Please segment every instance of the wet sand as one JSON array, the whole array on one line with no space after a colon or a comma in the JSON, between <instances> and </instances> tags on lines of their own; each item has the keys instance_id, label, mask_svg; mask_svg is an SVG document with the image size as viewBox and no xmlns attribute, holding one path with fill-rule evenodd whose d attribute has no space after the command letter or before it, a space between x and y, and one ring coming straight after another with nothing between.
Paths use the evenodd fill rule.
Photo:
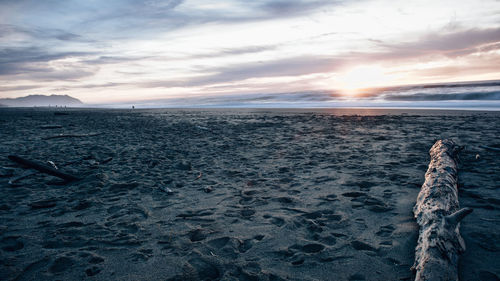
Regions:
<instances>
[{"instance_id":1,"label":"wet sand","mask_svg":"<svg viewBox=\"0 0 500 281\"><path fill-rule=\"evenodd\" d=\"M437 139L450 138L467 147L461 154L459 194L461 207L472 207L475 211L462 222L461 231L468 249L461 259L459 273L461 280L500 280L500 152L484 150L480 145L500 147L500 112L417 110L322 109L312 110L187 110L152 110L2 109L0 116L0 280L375 280L413 280L412 266L418 230L412 211L429 162L428 151ZM10 185L8 180L26 171L8 159L7 155L16 155L32 160L53 161L60 170L79 176L82 180L67 184L54 177L38 173ZM95 134L89 136L45 139L60 134Z\"/></svg>"}]
</instances>

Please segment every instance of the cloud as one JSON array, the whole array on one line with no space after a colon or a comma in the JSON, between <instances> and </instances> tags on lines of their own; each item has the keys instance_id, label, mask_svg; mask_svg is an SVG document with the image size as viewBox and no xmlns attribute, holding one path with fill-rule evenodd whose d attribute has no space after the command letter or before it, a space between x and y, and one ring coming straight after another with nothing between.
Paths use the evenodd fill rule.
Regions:
<instances>
[{"instance_id":1,"label":"cloud","mask_svg":"<svg viewBox=\"0 0 500 281\"><path fill-rule=\"evenodd\" d=\"M210 83L228 82L253 78L268 77L291 76L298 76L316 73L329 72L335 70L342 63L342 59L328 57L314 56L303 56L299 57L294 57L276 60L264 61L246 64L239 64L209 69L207 71L215 71L216 74L200 79L194 81L201 84Z\"/></svg>"},{"instance_id":2,"label":"cloud","mask_svg":"<svg viewBox=\"0 0 500 281\"><path fill-rule=\"evenodd\" d=\"M253 78L271 77L292 76L299 76L317 73L330 72L342 65L343 59L328 57L321 57L297 57L243 64L237 64L229 66L206 68L199 71L202 73L214 73L207 75L201 75L197 77L176 80L154 81L146 82L139 85L146 88L167 87L181 87L202 86L220 83L224 83L245 80Z\"/></svg>"},{"instance_id":3,"label":"cloud","mask_svg":"<svg viewBox=\"0 0 500 281\"><path fill-rule=\"evenodd\" d=\"M106 88L117 87L126 85L130 85L130 83L120 83L108 82L110 83L96 84L85 84L74 86L74 88L92 89L93 88Z\"/></svg>"},{"instance_id":4,"label":"cloud","mask_svg":"<svg viewBox=\"0 0 500 281\"><path fill-rule=\"evenodd\" d=\"M149 59L158 59L152 56L135 56L131 57L123 56L108 56L102 55L95 58L83 60L82 63L93 65L117 64L128 62L141 61Z\"/></svg>"},{"instance_id":5,"label":"cloud","mask_svg":"<svg viewBox=\"0 0 500 281\"><path fill-rule=\"evenodd\" d=\"M94 53L88 52L52 52L36 47L20 47L18 48L8 48L0 49L0 64L26 63L37 62L46 62L69 57L77 57L86 56Z\"/></svg>"},{"instance_id":6,"label":"cloud","mask_svg":"<svg viewBox=\"0 0 500 281\"><path fill-rule=\"evenodd\" d=\"M258 53L275 50L279 47L278 46L268 45L253 45L255 46L250 46L231 48L225 48L208 53L204 53L193 55L188 57L189 59L202 58L214 58L227 56L238 55ZM185 59L184 57L180 59Z\"/></svg>"},{"instance_id":7,"label":"cloud","mask_svg":"<svg viewBox=\"0 0 500 281\"><path fill-rule=\"evenodd\" d=\"M0 49L0 79L3 75L5 80L22 80L41 81L64 80L71 80L91 76L98 70L82 64L78 62L72 62L56 63L60 60L70 58L79 58L94 54L89 52L50 52L40 48L34 47L27 47L25 48L10 48Z\"/></svg>"},{"instance_id":8,"label":"cloud","mask_svg":"<svg viewBox=\"0 0 500 281\"><path fill-rule=\"evenodd\" d=\"M338 4L331 1L318 1L284 0L272 1L268 1L264 3L259 7L266 11L273 16L281 16L288 17L293 16L310 13L311 11L328 6L332 6L332 4Z\"/></svg>"},{"instance_id":9,"label":"cloud","mask_svg":"<svg viewBox=\"0 0 500 281\"><path fill-rule=\"evenodd\" d=\"M0 86L0 92L18 91L20 91L39 88L41 87L37 85L20 85L18 86Z\"/></svg>"},{"instance_id":10,"label":"cloud","mask_svg":"<svg viewBox=\"0 0 500 281\"><path fill-rule=\"evenodd\" d=\"M415 50L438 51L451 52L451 54L458 51L470 49L487 43L498 42L500 41L500 28L479 29L475 28L442 35L437 33L432 33L420 38L419 43L404 45L402 47Z\"/></svg>"},{"instance_id":11,"label":"cloud","mask_svg":"<svg viewBox=\"0 0 500 281\"><path fill-rule=\"evenodd\" d=\"M336 1L318 0L314 1L300 0L274 0L254 1L234 0L230 1L204 0L185 1L179 0L161 1L149 0L133 1L106 1L105 5L100 2L80 2L70 1L64 4L59 4L59 9L75 15L67 21L75 21L75 32L81 33L81 29L90 30L98 34L103 38L103 34L108 38L126 38L132 34L138 38L147 38L151 35L161 31L166 32L212 23L227 24L248 23L272 20L288 19L310 14L322 8L339 5L343 1ZM33 8L26 4L21 7L38 14L49 14L52 12L42 7ZM31 1L19 1L27 4Z\"/></svg>"},{"instance_id":12,"label":"cloud","mask_svg":"<svg viewBox=\"0 0 500 281\"><path fill-rule=\"evenodd\" d=\"M477 100L500 100L500 91L493 92L480 92L458 93L448 93L438 94L420 93L408 95L404 94L393 94L385 97L386 100L395 101L443 101L460 100L464 101Z\"/></svg>"},{"instance_id":13,"label":"cloud","mask_svg":"<svg viewBox=\"0 0 500 281\"><path fill-rule=\"evenodd\" d=\"M414 41L399 43L388 43L380 41L376 42L378 46L386 50L381 52L375 52L367 57L374 60L393 59L404 59L428 56L442 55L453 58L478 52L482 52L500 49L500 34L500 27L498 28L478 29L478 28L459 31L444 34L435 32L429 33L421 37ZM360 55L353 52L353 56Z\"/></svg>"},{"instance_id":14,"label":"cloud","mask_svg":"<svg viewBox=\"0 0 500 281\"><path fill-rule=\"evenodd\" d=\"M94 40L86 39L80 35L60 29L46 28L32 28L30 29L10 24L0 24L0 39L7 40L11 37L17 37L21 36L22 40L20 41L41 40L55 40L59 41L82 42L95 42Z\"/></svg>"},{"instance_id":15,"label":"cloud","mask_svg":"<svg viewBox=\"0 0 500 281\"><path fill-rule=\"evenodd\" d=\"M126 104L133 104L140 107L184 106L190 107L197 106L220 106L225 107L230 106L255 106L270 105L287 104L296 106L305 103L318 105L324 103L332 102L336 100L343 100L342 95L326 91L306 91L302 92L261 93L231 94L203 96L188 96L181 98L158 99L138 101L132 103L128 102Z\"/></svg>"}]
</instances>

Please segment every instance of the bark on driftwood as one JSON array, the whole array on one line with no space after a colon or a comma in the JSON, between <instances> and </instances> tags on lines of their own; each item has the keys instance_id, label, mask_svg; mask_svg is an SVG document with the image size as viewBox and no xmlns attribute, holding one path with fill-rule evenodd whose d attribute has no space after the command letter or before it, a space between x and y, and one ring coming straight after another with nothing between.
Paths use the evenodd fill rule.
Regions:
<instances>
[{"instance_id":1,"label":"bark on driftwood","mask_svg":"<svg viewBox=\"0 0 500 281\"><path fill-rule=\"evenodd\" d=\"M459 209L457 185L457 171L458 153L462 149L451 140L438 140L430 150L431 161L425 176L425 181L418 196L416 204L413 211L420 228L418 242L415 254L415 262L412 269L416 270L416 280L458 280L457 269L459 254L465 251L465 244L459 232L459 222L473 210L469 208Z\"/></svg>"}]
</instances>

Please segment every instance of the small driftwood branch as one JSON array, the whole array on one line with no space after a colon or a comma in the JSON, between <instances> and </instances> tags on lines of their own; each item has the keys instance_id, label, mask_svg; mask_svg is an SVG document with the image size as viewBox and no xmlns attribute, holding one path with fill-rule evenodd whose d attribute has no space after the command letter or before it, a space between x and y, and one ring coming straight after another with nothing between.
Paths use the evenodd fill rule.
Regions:
<instances>
[{"instance_id":1,"label":"small driftwood branch","mask_svg":"<svg viewBox=\"0 0 500 281\"><path fill-rule=\"evenodd\" d=\"M111 157L109 157L105 159L101 161L100 160L100 164L105 164L111 161L112 161L113 158Z\"/></svg>"},{"instance_id":2,"label":"small driftwood branch","mask_svg":"<svg viewBox=\"0 0 500 281\"><path fill-rule=\"evenodd\" d=\"M500 152L500 148L493 147L481 145L478 147L488 150L493 151Z\"/></svg>"},{"instance_id":3,"label":"small driftwood branch","mask_svg":"<svg viewBox=\"0 0 500 281\"><path fill-rule=\"evenodd\" d=\"M53 136L46 137L42 138L42 139L46 140L60 138L69 138L86 137L97 136L103 134L101 133L90 133L88 134L61 134Z\"/></svg>"},{"instance_id":4,"label":"small driftwood branch","mask_svg":"<svg viewBox=\"0 0 500 281\"><path fill-rule=\"evenodd\" d=\"M13 185L19 181L20 180L25 178L39 173L38 171L27 171L22 174L16 177L11 178L8 183L11 185Z\"/></svg>"},{"instance_id":5,"label":"small driftwood branch","mask_svg":"<svg viewBox=\"0 0 500 281\"><path fill-rule=\"evenodd\" d=\"M425 176L425 181L418 196L413 212L420 227L418 240L415 252L415 262L412 269L416 271L416 281L425 280L458 280L457 268L459 255L465 251L465 244L459 232L459 222L473 210L469 208L459 209L457 185L457 171L458 153L462 149L451 140L438 140L430 150L431 160Z\"/></svg>"},{"instance_id":6,"label":"small driftwood branch","mask_svg":"<svg viewBox=\"0 0 500 281\"><path fill-rule=\"evenodd\" d=\"M58 177L67 181L72 181L79 180L79 178L75 176L62 172L50 166L46 165L42 163L29 160L13 155L8 156L8 158L12 161L23 165L53 176Z\"/></svg>"},{"instance_id":7,"label":"small driftwood branch","mask_svg":"<svg viewBox=\"0 0 500 281\"><path fill-rule=\"evenodd\" d=\"M62 125L50 124L46 125L41 125L40 128L43 129L53 129L62 128Z\"/></svg>"}]
</instances>

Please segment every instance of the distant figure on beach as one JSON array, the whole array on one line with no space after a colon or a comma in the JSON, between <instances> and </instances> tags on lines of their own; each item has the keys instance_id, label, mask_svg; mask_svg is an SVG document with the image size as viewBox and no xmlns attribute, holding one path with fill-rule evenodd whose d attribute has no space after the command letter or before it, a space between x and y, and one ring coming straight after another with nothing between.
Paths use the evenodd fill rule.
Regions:
<instances>
[{"instance_id":1,"label":"distant figure on beach","mask_svg":"<svg viewBox=\"0 0 500 281\"><path fill-rule=\"evenodd\" d=\"M135 106L132 106L132 109L135 109Z\"/></svg>"}]
</instances>

